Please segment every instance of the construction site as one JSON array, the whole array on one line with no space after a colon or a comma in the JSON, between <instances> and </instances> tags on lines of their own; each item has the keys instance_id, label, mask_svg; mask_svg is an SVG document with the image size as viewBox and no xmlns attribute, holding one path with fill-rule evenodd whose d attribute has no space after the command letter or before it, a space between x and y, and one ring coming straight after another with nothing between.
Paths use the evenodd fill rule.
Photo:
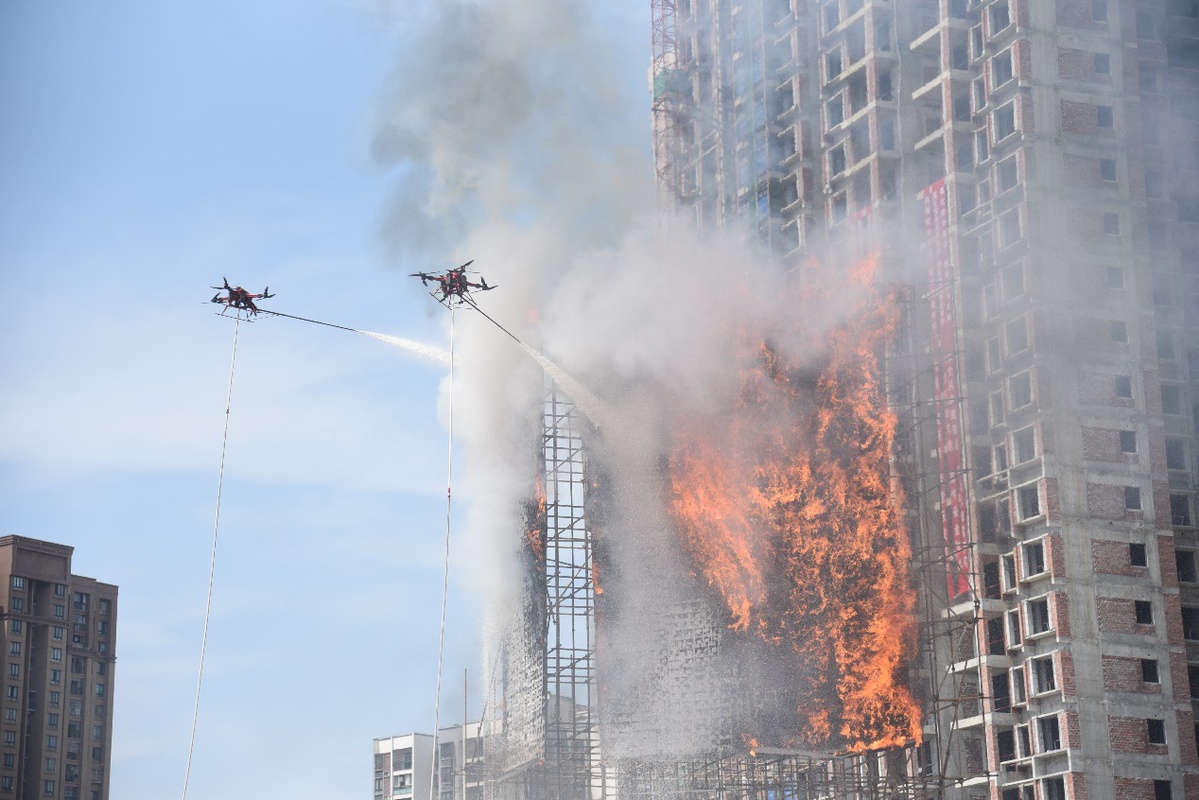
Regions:
<instances>
[{"instance_id":1,"label":"construction site","mask_svg":"<svg viewBox=\"0 0 1199 800\"><path fill-rule=\"evenodd\" d=\"M758 798L762 800L1199 800L1199 566L1195 502L1199 409L1199 4L1186 0L651 0L653 157L663 205L702 237L744 232L791 311L728 327L728 385L707 395L700 414L651 415L631 429L599 422L547 376L538 456L518 538L522 602L503 620L500 655L491 666L479 768L465 797L523 800ZM639 396L637 386L615 384L607 396Z\"/></svg>"}]
</instances>

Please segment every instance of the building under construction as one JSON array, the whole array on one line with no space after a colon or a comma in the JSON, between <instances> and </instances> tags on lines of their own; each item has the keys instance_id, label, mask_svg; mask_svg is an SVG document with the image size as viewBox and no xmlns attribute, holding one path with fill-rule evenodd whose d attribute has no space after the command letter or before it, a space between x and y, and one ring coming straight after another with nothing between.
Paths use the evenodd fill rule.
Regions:
<instances>
[{"instance_id":1,"label":"building under construction","mask_svg":"<svg viewBox=\"0 0 1199 800\"><path fill-rule=\"evenodd\" d=\"M756 733L795 732L786 679L767 661L732 662L724 656L738 646L726 607L703 597L661 604L645 622L654 646L640 653L650 675L629 683L607 644L605 606L610 601L606 487L617 481L589 454L588 427L551 387L544 408L543 487L529 507L523 552L527 606L509 625L486 721L489 795L498 798L961 798L965 800L1089 800L1199 798L1199 752L1193 698L1199 698L1199 536L1194 509L1199 419L1199 3L1177 0L652 0L654 154L659 186L702 232L736 228L755 232L767 261L799 272L810 255L874 244L897 316L877 361L888 407L897 421L888 460L906 530L917 637L904 678L920 712L918 733L888 748L798 747L794 735L764 742ZM757 664L772 690L745 694L743 670ZM681 728L691 734L681 746L650 747ZM691 716L700 704L718 713Z\"/></svg>"}]
</instances>

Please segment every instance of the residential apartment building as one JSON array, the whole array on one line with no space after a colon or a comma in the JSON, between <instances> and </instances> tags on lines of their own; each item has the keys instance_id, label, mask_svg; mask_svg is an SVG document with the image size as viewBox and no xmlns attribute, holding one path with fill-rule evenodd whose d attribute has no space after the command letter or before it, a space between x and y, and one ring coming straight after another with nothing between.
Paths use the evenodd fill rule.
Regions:
<instances>
[{"instance_id":1,"label":"residential apartment building","mask_svg":"<svg viewBox=\"0 0 1199 800\"><path fill-rule=\"evenodd\" d=\"M16 536L0 537L0 584L3 588L4 661L0 753L0 798L83 800L106 800L109 796L118 587L71 573L72 547Z\"/></svg>"},{"instance_id":2,"label":"residential apartment building","mask_svg":"<svg viewBox=\"0 0 1199 800\"><path fill-rule=\"evenodd\" d=\"M1199 539L1195 508L1199 423L1199 4L1187 0L653 0L655 160L661 185L706 228L736 224L755 232L767 252L793 266L828 243L872 238L883 246L887 279L903 284L900 333L888 358L888 383L900 423L897 465L909 498L924 608L922 656L912 678L925 703L925 742L910 761L906 796L1006 800L1199 798L1199 755L1194 703L1199 696Z\"/></svg>"},{"instance_id":3,"label":"residential apartment building","mask_svg":"<svg viewBox=\"0 0 1199 800\"><path fill-rule=\"evenodd\" d=\"M392 798L414 798L418 800L483 800L483 751L482 723L474 722L440 729L436 744L438 755L435 767L433 763L434 738L426 734L415 733L374 739L374 800L388 800Z\"/></svg>"}]
</instances>

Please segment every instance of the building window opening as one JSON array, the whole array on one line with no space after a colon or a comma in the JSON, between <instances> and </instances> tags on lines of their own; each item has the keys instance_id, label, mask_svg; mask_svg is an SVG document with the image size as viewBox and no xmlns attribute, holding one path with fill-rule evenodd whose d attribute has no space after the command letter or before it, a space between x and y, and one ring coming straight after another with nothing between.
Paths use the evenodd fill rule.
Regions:
<instances>
[{"instance_id":1,"label":"building window opening","mask_svg":"<svg viewBox=\"0 0 1199 800\"><path fill-rule=\"evenodd\" d=\"M1052 630L1048 598L1041 598L1027 601L1028 622L1031 635L1046 633Z\"/></svg>"},{"instance_id":2,"label":"building window opening","mask_svg":"<svg viewBox=\"0 0 1199 800\"><path fill-rule=\"evenodd\" d=\"M1037 718L1038 735L1041 752L1049 752L1059 750L1062 746L1059 721L1057 715ZM1064 793L1061 800L1065 800Z\"/></svg>"},{"instance_id":3,"label":"building window opening","mask_svg":"<svg viewBox=\"0 0 1199 800\"><path fill-rule=\"evenodd\" d=\"M1171 521L1172 525L1190 527L1192 523L1191 505L1189 496L1184 494L1170 494L1170 501Z\"/></svg>"},{"instance_id":4,"label":"building window opening","mask_svg":"<svg viewBox=\"0 0 1199 800\"><path fill-rule=\"evenodd\" d=\"M1021 520L1027 520L1038 516L1042 513L1039 504L1039 498L1038 489L1036 484L1032 484L1028 486L1020 487L1017 491L1017 501Z\"/></svg>"},{"instance_id":5,"label":"building window opening","mask_svg":"<svg viewBox=\"0 0 1199 800\"><path fill-rule=\"evenodd\" d=\"M1124 506L1125 510L1136 511L1142 510L1141 489L1138 487L1127 486L1123 487L1124 501Z\"/></svg>"}]
</instances>

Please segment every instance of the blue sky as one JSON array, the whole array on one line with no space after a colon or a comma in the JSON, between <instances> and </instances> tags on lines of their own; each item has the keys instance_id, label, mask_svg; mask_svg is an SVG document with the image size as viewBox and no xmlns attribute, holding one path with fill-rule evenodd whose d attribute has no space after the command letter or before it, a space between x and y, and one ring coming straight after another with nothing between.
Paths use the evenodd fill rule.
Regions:
<instances>
[{"instance_id":1,"label":"blue sky","mask_svg":"<svg viewBox=\"0 0 1199 800\"><path fill-rule=\"evenodd\" d=\"M270 284L280 311L439 344L448 345L445 314L404 274L430 266L379 233L400 186L426 168L416 160L377 165L370 156L381 105L405 75L393 66L430 18L429 3L352 0L68 3L0 3L0 268L9 298L0 321L0 531L73 545L75 572L121 586L111 795L127 800L167 797L182 788L202 627L233 326L205 302L223 275L256 291ZM240 329L208 656L189 798L267 796L355 798L369 793L371 738L431 727L441 577L447 438L439 403L445 371L367 337L280 319L266 319ZM465 554L455 551L447 628L443 721L461 718L460 676L468 668L478 697L481 597L471 589ZM619 3L603 14L607 36L628 42L619 83L636 104L629 117L648 121L645 79L648 3ZM513 2L516 13L536 13L536 3ZM418 79L437 81L436 63Z\"/></svg>"}]
</instances>

